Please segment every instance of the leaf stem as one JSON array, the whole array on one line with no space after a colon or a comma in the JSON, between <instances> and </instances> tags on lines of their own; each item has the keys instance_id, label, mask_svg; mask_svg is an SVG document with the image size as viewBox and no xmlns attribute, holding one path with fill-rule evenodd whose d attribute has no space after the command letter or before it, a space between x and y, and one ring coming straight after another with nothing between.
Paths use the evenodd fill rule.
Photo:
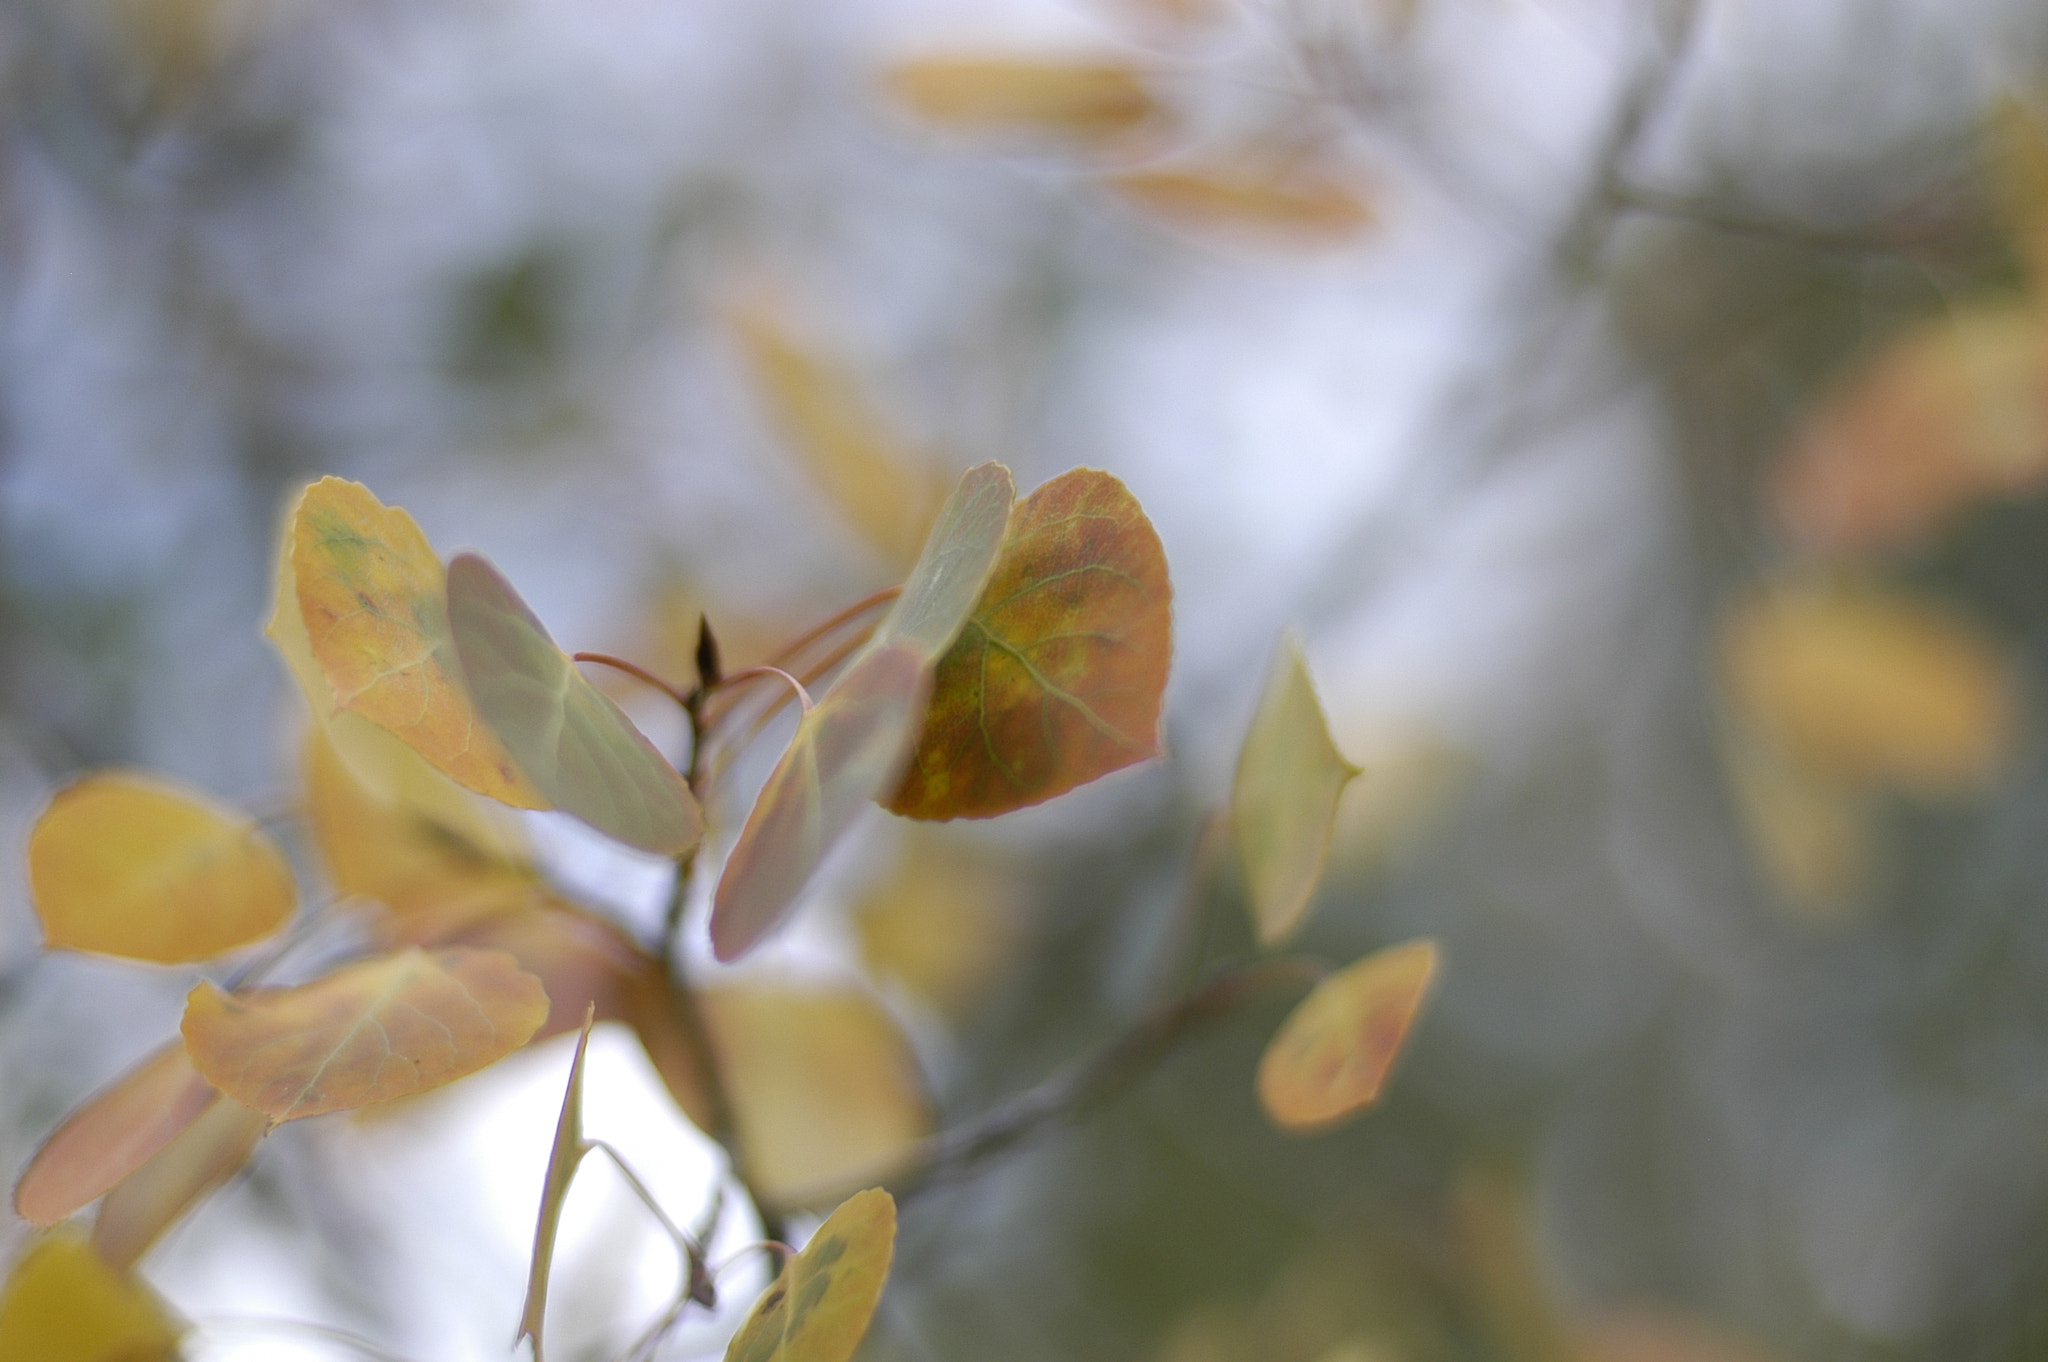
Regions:
<instances>
[{"instance_id":1,"label":"leaf stem","mask_svg":"<svg viewBox=\"0 0 2048 1362\"><path fill-rule=\"evenodd\" d=\"M807 647L845 624L883 604L894 601L901 593L903 587L896 585L878 590L847 607L785 644L768 661L775 663L787 663L798 655Z\"/></svg>"},{"instance_id":2,"label":"leaf stem","mask_svg":"<svg viewBox=\"0 0 2048 1362\"><path fill-rule=\"evenodd\" d=\"M814 706L812 698L802 682L798 678L776 666L764 664L743 669L726 675L720 684L720 690L735 684L767 676L777 676L787 683L800 703L804 712L808 713Z\"/></svg>"},{"instance_id":3,"label":"leaf stem","mask_svg":"<svg viewBox=\"0 0 2048 1362\"><path fill-rule=\"evenodd\" d=\"M587 651L571 654L574 661L605 666L633 677L662 692L687 711L692 707L691 694L682 690L637 664L608 654Z\"/></svg>"}]
</instances>

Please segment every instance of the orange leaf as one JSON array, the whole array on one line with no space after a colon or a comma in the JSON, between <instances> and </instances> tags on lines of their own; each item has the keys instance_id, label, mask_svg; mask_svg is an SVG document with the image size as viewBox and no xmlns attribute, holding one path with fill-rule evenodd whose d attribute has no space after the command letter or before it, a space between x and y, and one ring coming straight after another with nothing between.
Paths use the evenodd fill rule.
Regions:
<instances>
[{"instance_id":1,"label":"orange leaf","mask_svg":"<svg viewBox=\"0 0 2048 1362\"><path fill-rule=\"evenodd\" d=\"M1106 177L1105 183L1151 213L1179 226L1306 243L1320 243L1349 238L1373 222L1372 210L1351 186L1335 175L1298 168L1278 168L1245 161L1174 170L1130 172Z\"/></svg>"},{"instance_id":2,"label":"orange leaf","mask_svg":"<svg viewBox=\"0 0 2048 1362\"><path fill-rule=\"evenodd\" d=\"M1324 980L1294 1009L1267 1046L1257 1072L1257 1094L1270 1119L1283 1130L1307 1134L1330 1128L1375 1101L1417 1014L1436 970L1439 953L1435 942L1423 939L1377 951Z\"/></svg>"},{"instance_id":3,"label":"orange leaf","mask_svg":"<svg viewBox=\"0 0 2048 1362\"><path fill-rule=\"evenodd\" d=\"M102 1259L117 1270L131 1267L159 1236L191 1207L241 1169L269 1124L261 1114L225 1098L216 1100L197 1120L142 1166L109 1190L95 1218L90 1241Z\"/></svg>"},{"instance_id":4,"label":"orange leaf","mask_svg":"<svg viewBox=\"0 0 2048 1362\"><path fill-rule=\"evenodd\" d=\"M75 949L161 963L203 960L271 934L287 920L297 897L290 871L279 849L253 822L177 786L141 774L109 772L87 776L59 792L34 827L27 851L34 903L49 947Z\"/></svg>"},{"instance_id":5,"label":"orange leaf","mask_svg":"<svg viewBox=\"0 0 2048 1362\"><path fill-rule=\"evenodd\" d=\"M589 1147L584 1143L582 1129L582 1074L594 1016L587 1015L574 1052L544 1180L529 1271L529 1279L515 1346L522 1340L531 1339L535 1362L540 1362L548 1285L560 1219L572 1179Z\"/></svg>"},{"instance_id":6,"label":"orange leaf","mask_svg":"<svg viewBox=\"0 0 2048 1362\"><path fill-rule=\"evenodd\" d=\"M153 1158L213 1105L219 1095L196 1071L182 1042L174 1041L157 1050L76 1108L43 1143L15 1185L14 1208L23 1218L38 1226L52 1226L91 1202Z\"/></svg>"},{"instance_id":7,"label":"orange leaf","mask_svg":"<svg viewBox=\"0 0 2048 1362\"><path fill-rule=\"evenodd\" d=\"M920 819L991 816L1036 803L1159 752L1159 719L1171 650L1171 591L1162 548L1136 500L1118 479L1098 470L1076 469L1048 483L1016 507L1002 553L966 626L940 662L911 764L887 808Z\"/></svg>"},{"instance_id":8,"label":"orange leaf","mask_svg":"<svg viewBox=\"0 0 2048 1362\"><path fill-rule=\"evenodd\" d=\"M848 1362L864 1336L887 1279L893 1253L896 1219L894 1200L885 1190L869 1189L846 1200L824 1221L802 1252L794 1257L757 1301L727 1348L725 1362Z\"/></svg>"},{"instance_id":9,"label":"orange leaf","mask_svg":"<svg viewBox=\"0 0 2048 1362\"><path fill-rule=\"evenodd\" d=\"M80 1233L59 1231L37 1239L14 1266L0 1297L0 1362L175 1362L181 1331L165 1305L145 1283L102 1262Z\"/></svg>"},{"instance_id":10,"label":"orange leaf","mask_svg":"<svg viewBox=\"0 0 2048 1362\"><path fill-rule=\"evenodd\" d=\"M449 620L464 676L477 708L529 778L553 805L625 844L659 855L676 856L695 846L702 832L701 811L681 776L611 700L585 679L502 575L479 555L459 554L448 567Z\"/></svg>"},{"instance_id":11,"label":"orange leaf","mask_svg":"<svg viewBox=\"0 0 2048 1362\"><path fill-rule=\"evenodd\" d=\"M1012 516L1013 484L1007 468L989 462L967 471L936 519L916 566L870 642L801 720L789 747L765 783L721 874L709 927L717 959L729 962L753 947L782 921L823 856L869 801L888 789L901 773L935 664L960 632L994 567Z\"/></svg>"},{"instance_id":12,"label":"orange leaf","mask_svg":"<svg viewBox=\"0 0 2048 1362\"><path fill-rule=\"evenodd\" d=\"M272 1124L406 1096L433 1088L485 1067L525 1044L546 1018L549 1004L541 984L501 951L453 949L429 953L413 950L356 964L307 985L230 995L203 981L190 992L182 1029L196 1066L221 1092L269 1116Z\"/></svg>"},{"instance_id":13,"label":"orange leaf","mask_svg":"<svg viewBox=\"0 0 2048 1362\"><path fill-rule=\"evenodd\" d=\"M318 720L326 724L337 710L360 716L388 730L461 785L519 808L545 808L548 804L477 717L458 678L446 607L446 571L416 523L401 508L384 506L362 485L329 476L309 486L287 517L276 608L267 631L297 675Z\"/></svg>"},{"instance_id":14,"label":"orange leaf","mask_svg":"<svg viewBox=\"0 0 2048 1362\"><path fill-rule=\"evenodd\" d=\"M1262 945L1272 945L1291 935L1309 906L1326 860L1339 799L1344 787L1359 771L1336 749L1296 638L1290 634L1281 641L1239 758L1232 793L1232 815L1240 855L1248 878L1257 935Z\"/></svg>"},{"instance_id":15,"label":"orange leaf","mask_svg":"<svg viewBox=\"0 0 2048 1362\"><path fill-rule=\"evenodd\" d=\"M1100 59L985 55L927 57L898 63L883 78L888 92L915 115L938 126L971 133L1034 134L1087 143L1128 134L1163 113L1140 74L1124 64Z\"/></svg>"}]
</instances>

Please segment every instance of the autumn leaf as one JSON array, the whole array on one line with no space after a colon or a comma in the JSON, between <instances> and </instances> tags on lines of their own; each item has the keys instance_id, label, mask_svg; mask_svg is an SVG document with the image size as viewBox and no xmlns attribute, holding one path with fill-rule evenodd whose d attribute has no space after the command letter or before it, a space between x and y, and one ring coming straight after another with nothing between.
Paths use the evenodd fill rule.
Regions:
<instances>
[{"instance_id":1,"label":"autumn leaf","mask_svg":"<svg viewBox=\"0 0 2048 1362\"><path fill-rule=\"evenodd\" d=\"M1787 579L1737 602L1722 620L1721 677L1742 731L1815 777L1857 788L1888 787L1926 796L1954 795L1981 789L1997 776L2013 749L2019 708L2010 665L1980 628L1937 599L1866 584Z\"/></svg>"},{"instance_id":2,"label":"autumn leaf","mask_svg":"<svg viewBox=\"0 0 2048 1362\"><path fill-rule=\"evenodd\" d=\"M733 961L780 924L823 856L869 801L888 789L902 772L935 665L961 629L993 568L1011 518L1013 486L1008 469L990 462L969 470L939 513L913 572L872 639L801 719L788 749L770 773L727 860L715 892L710 931L718 960Z\"/></svg>"},{"instance_id":3,"label":"autumn leaf","mask_svg":"<svg viewBox=\"0 0 2048 1362\"><path fill-rule=\"evenodd\" d=\"M1146 211L1176 226L1282 243L1323 244L1351 239L1374 221L1370 207L1349 182L1333 172L1295 166L1279 167L1248 159L1179 168L1127 172L1105 177L1104 183Z\"/></svg>"},{"instance_id":4,"label":"autumn leaf","mask_svg":"<svg viewBox=\"0 0 2048 1362\"><path fill-rule=\"evenodd\" d=\"M204 981L190 992L182 1030L195 1065L222 1093L268 1116L273 1124L411 1095L452 1081L494 1062L524 1045L547 1017L548 1001L541 984L501 951L450 949L430 953L414 950L361 963L297 988L265 989L231 995Z\"/></svg>"},{"instance_id":5,"label":"autumn leaf","mask_svg":"<svg viewBox=\"0 0 2048 1362\"><path fill-rule=\"evenodd\" d=\"M469 789L519 808L546 808L547 802L478 718L459 680L446 608L446 571L421 531L404 509L384 506L362 485L329 476L309 485L286 518L277 603L267 631L293 671L321 723L337 722L336 711L370 721L394 734L436 767Z\"/></svg>"},{"instance_id":6,"label":"autumn leaf","mask_svg":"<svg viewBox=\"0 0 2048 1362\"><path fill-rule=\"evenodd\" d=\"M448 617L464 675L478 711L510 751L518 766L553 805L625 844L659 855L676 856L692 848L702 834L702 814L682 777L611 701L584 678L505 579L482 557L461 553L448 570Z\"/></svg>"},{"instance_id":7,"label":"autumn leaf","mask_svg":"<svg viewBox=\"0 0 2048 1362\"><path fill-rule=\"evenodd\" d=\"M182 963L206 959L272 934L288 919L297 898L290 870L278 848L252 821L180 787L137 772L103 772L86 777L58 792L31 832L27 861L34 903L48 945L161 963Z\"/></svg>"},{"instance_id":8,"label":"autumn leaf","mask_svg":"<svg viewBox=\"0 0 2048 1362\"><path fill-rule=\"evenodd\" d=\"M1271 1121L1292 1133L1312 1133L1328 1129L1375 1101L1414 1021L1436 970L1439 953L1435 942L1423 939L1376 951L1319 983L1295 1008L1266 1047L1257 1072L1257 1093Z\"/></svg>"},{"instance_id":9,"label":"autumn leaf","mask_svg":"<svg viewBox=\"0 0 2048 1362\"><path fill-rule=\"evenodd\" d=\"M947 55L902 61L885 73L883 86L897 102L924 121L954 131L983 134L1037 135L1086 144L1124 136L1161 117L1163 111L1139 72L1117 61L1077 57L996 55Z\"/></svg>"},{"instance_id":10,"label":"autumn leaf","mask_svg":"<svg viewBox=\"0 0 2048 1362\"><path fill-rule=\"evenodd\" d=\"M34 1225L50 1227L92 1202L145 1164L194 1123L215 1103L219 1095L194 1067L183 1043L175 1040L157 1050L81 1104L46 1139L15 1184L14 1203L17 1213Z\"/></svg>"},{"instance_id":11,"label":"autumn leaf","mask_svg":"<svg viewBox=\"0 0 2048 1362\"><path fill-rule=\"evenodd\" d=\"M848 1362L867 1329L886 1282L893 1253L896 1224L895 1204L887 1191L870 1188L841 1203L756 1302L726 1350L726 1362Z\"/></svg>"},{"instance_id":12,"label":"autumn leaf","mask_svg":"<svg viewBox=\"0 0 2048 1362\"><path fill-rule=\"evenodd\" d=\"M1240 855L1249 883L1255 926L1261 945L1271 946L1291 935L1309 906L1327 856L1339 798L1346 784L1360 772L1336 749L1297 640L1291 633L1279 645L1239 758L1232 793L1232 817Z\"/></svg>"},{"instance_id":13,"label":"autumn leaf","mask_svg":"<svg viewBox=\"0 0 2048 1362\"><path fill-rule=\"evenodd\" d=\"M852 917L863 963L872 976L890 980L946 1017L958 1019L988 995L988 987L1016 958L1022 935L1018 867L1007 865L981 848L970 849L922 837L910 840L889 872L860 891Z\"/></svg>"},{"instance_id":14,"label":"autumn leaf","mask_svg":"<svg viewBox=\"0 0 2048 1362\"><path fill-rule=\"evenodd\" d=\"M992 816L1041 801L1159 752L1158 724L1171 650L1171 594L1162 547L1133 495L1111 474L1080 468L1049 482L1016 507L999 560L959 637L940 661L909 768L886 807L920 820Z\"/></svg>"},{"instance_id":15,"label":"autumn leaf","mask_svg":"<svg viewBox=\"0 0 2048 1362\"><path fill-rule=\"evenodd\" d=\"M0 1362L174 1362L182 1329L159 1298L145 1283L104 1263L81 1234L63 1229L35 1240L14 1267L0 1295Z\"/></svg>"},{"instance_id":16,"label":"autumn leaf","mask_svg":"<svg viewBox=\"0 0 2048 1362\"><path fill-rule=\"evenodd\" d=\"M549 1279L560 1219L569 1188L583 1156L589 1151L582 1134L582 1074L594 1015L588 1014L576 1045L544 1179L520 1327L514 1342L531 1339L535 1362L543 1362L542 1339Z\"/></svg>"},{"instance_id":17,"label":"autumn leaf","mask_svg":"<svg viewBox=\"0 0 2048 1362\"><path fill-rule=\"evenodd\" d=\"M143 1165L109 1190L94 1219L90 1241L102 1260L116 1269L130 1268L170 1225L240 1170L269 1125L265 1116L229 1099L216 1099L200 1117Z\"/></svg>"},{"instance_id":18,"label":"autumn leaf","mask_svg":"<svg viewBox=\"0 0 2048 1362\"><path fill-rule=\"evenodd\" d=\"M2009 237L2027 269L2027 283L2038 307L2048 306L2048 123L2026 102L2008 93L1995 102L1988 142L1989 172Z\"/></svg>"},{"instance_id":19,"label":"autumn leaf","mask_svg":"<svg viewBox=\"0 0 2048 1362\"><path fill-rule=\"evenodd\" d=\"M749 1179L777 1205L800 1208L812 1197L894 1172L931 1127L932 1114L918 1065L900 1028L872 995L860 988L751 982L715 985L697 992L735 1111L740 1146Z\"/></svg>"},{"instance_id":20,"label":"autumn leaf","mask_svg":"<svg viewBox=\"0 0 2048 1362\"><path fill-rule=\"evenodd\" d=\"M853 527L897 570L907 569L914 561L946 493L946 485L912 455L871 404L855 376L797 338L781 320L764 307L736 311L731 318L732 331L771 415L819 490Z\"/></svg>"}]
</instances>

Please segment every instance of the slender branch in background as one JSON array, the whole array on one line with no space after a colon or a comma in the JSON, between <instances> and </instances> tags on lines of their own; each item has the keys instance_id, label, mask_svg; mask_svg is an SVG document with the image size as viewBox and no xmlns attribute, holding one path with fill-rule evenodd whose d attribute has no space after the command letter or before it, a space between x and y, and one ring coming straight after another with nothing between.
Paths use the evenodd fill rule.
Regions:
<instances>
[{"instance_id":1,"label":"slender branch in background","mask_svg":"<svg viewBox=\"0 0 2048 1362\"><path fill-rule=\"evenodd\" d=\"M1954 236L1954 224L1938 222L1916 226L1902 226L1896 231L1833 229L1795 221L1752 216L1705 197L1674 193L1623 181L1612 188L1614 206L1619 210L1642 213L1737 235L1752 236L1815 252L1858 256L1908 253L1916 248L1938 245Z\"/></svg>"},{"instance_id":2,"label":"slender branch in background","mask_svg":"<svg viewBox=\"0 0 2048 1362\"><path fill-rule=\"evenodd\" d=\"M915 1153L910 1171L890 1184L899 1202L937 1184L962 1178L1058 1122L1071 1122L1132 1088L1202 1025L1227 1016L1272 989L1311 986L1327 974L1320 962L1303 957L1286 957L1232 967L1214 975L1174 1003L1155 1012L1099 1052L995 1108L977 1120L928 1137Z\"/></svg>"},{"instance_id":3,"label":"slender branch in background","mask_svg":"<svg viewBox=\"0 0 2048 1362\"><path fill-rule=\"evenodd\" d=\"M1189 854L1181 888L1161 937L1153 977L1143 996L1149 999L1164 999L1173 995L1182 984L1183 971L1198 966L1209 939L1208 893L1212 876L1229 843L1232 825L1229 805L1225 803L1211 807L1203 817Z\"/></svg>"}]
</instances>

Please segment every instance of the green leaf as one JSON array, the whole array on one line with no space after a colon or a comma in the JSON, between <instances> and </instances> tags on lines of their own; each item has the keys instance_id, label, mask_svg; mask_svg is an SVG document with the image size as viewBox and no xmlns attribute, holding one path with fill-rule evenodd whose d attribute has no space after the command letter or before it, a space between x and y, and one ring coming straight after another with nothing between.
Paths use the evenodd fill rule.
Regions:
<instances>
[{"instance_id":1,"label":"green leaf","mask_svg":"<svg viewBox=\"0 0 2048 1362\"><path fill-rule=\"evenodd\" d=\"M549 802L617 840L652 853L675 857L695 846L702 833L701 813L684 780L611 701L584 678L501 574L479 555L459 554L449 563L448 608L452 633L474 705L521 769Z\"/></svg>"}]
</instances>

